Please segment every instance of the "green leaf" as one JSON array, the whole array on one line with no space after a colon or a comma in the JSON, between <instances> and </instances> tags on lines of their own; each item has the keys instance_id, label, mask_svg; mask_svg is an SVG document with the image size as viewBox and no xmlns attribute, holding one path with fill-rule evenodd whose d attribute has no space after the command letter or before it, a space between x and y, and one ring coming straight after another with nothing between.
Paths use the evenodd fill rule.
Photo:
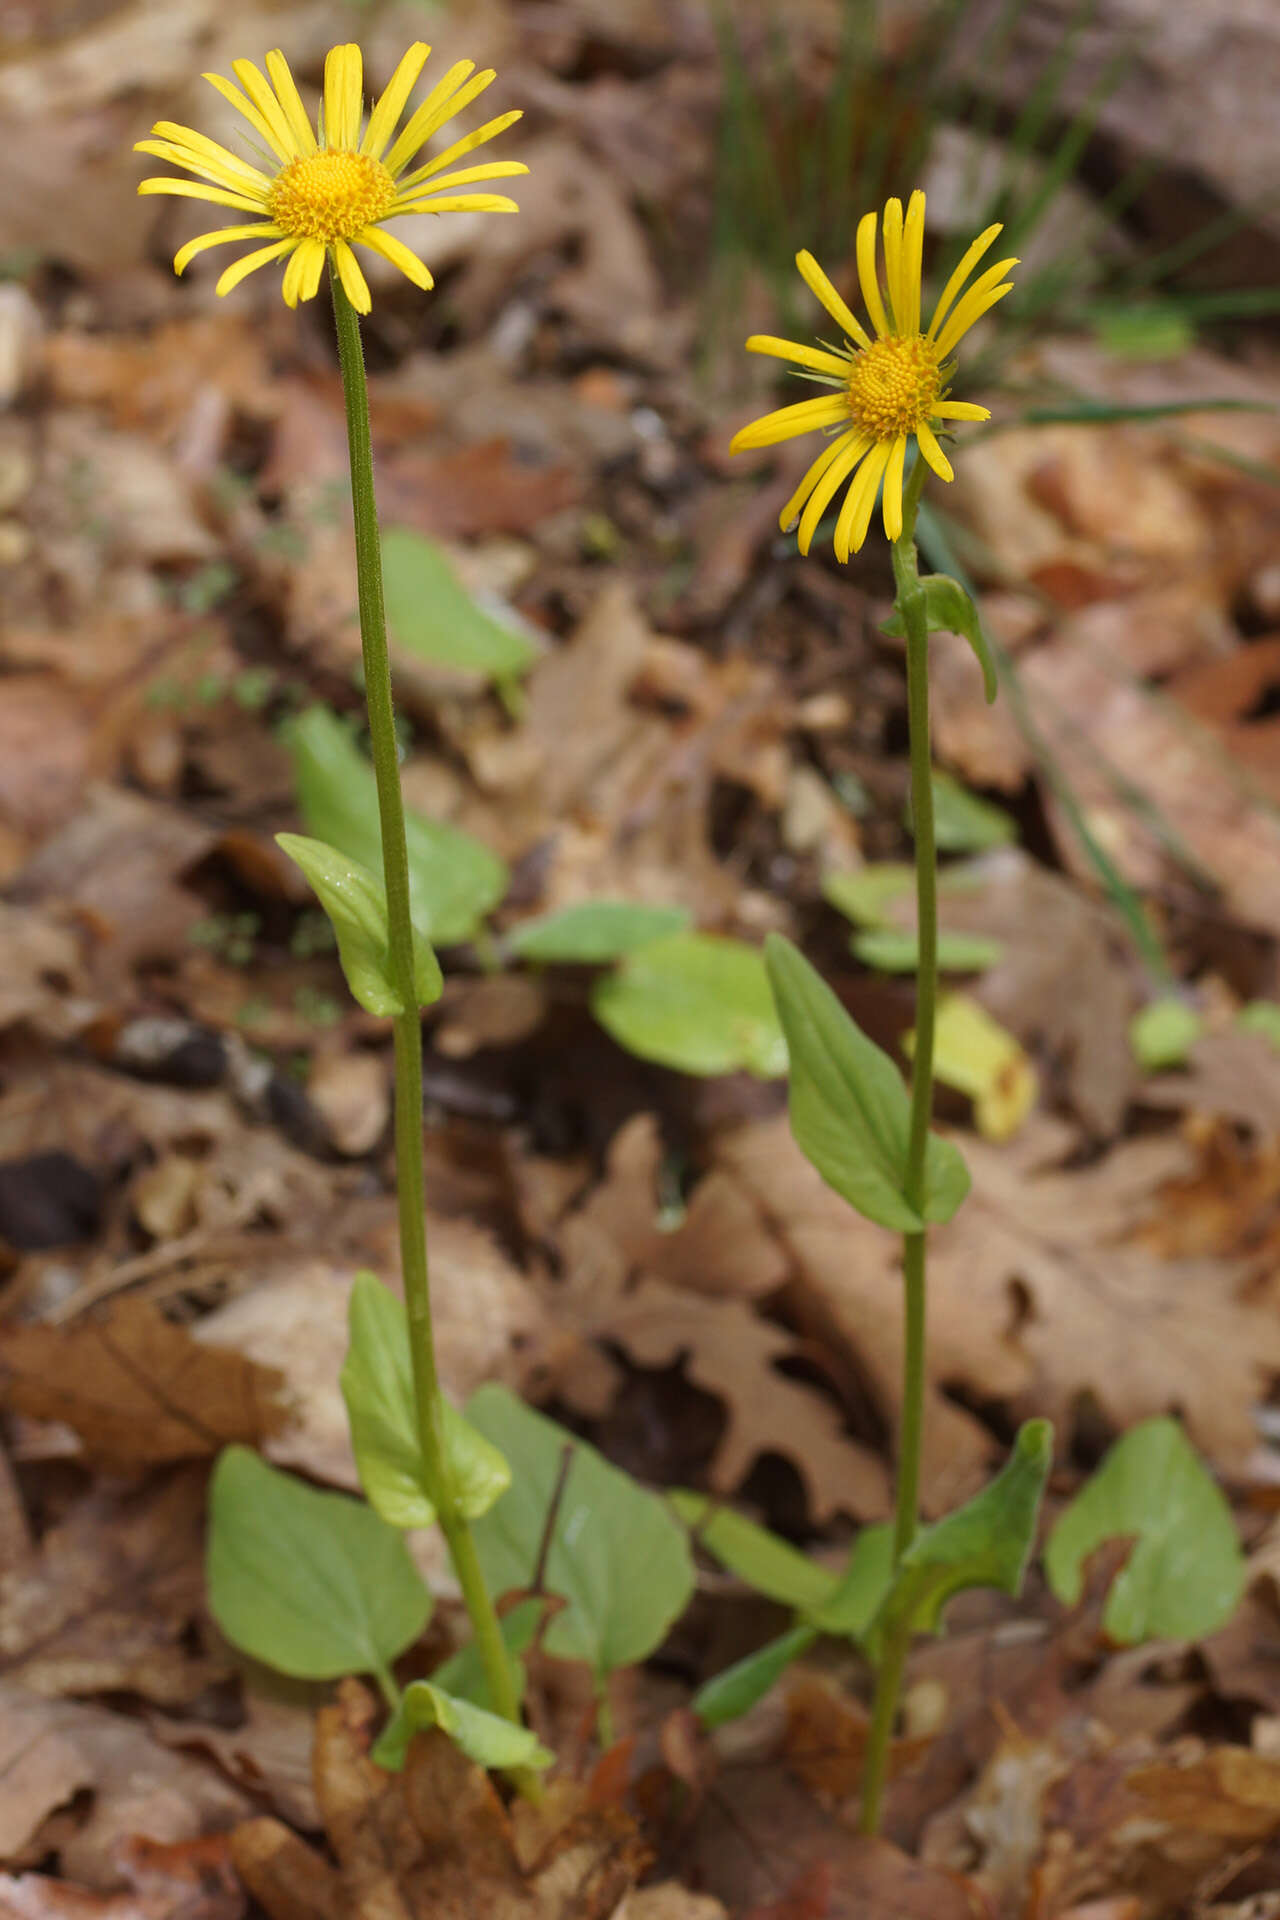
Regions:
<instances>
[{"instance_id":1,"label":"green leaf","mask_svg":"<svg viewBox=\"0 0 1280 1920\"><path fill-rule=\"evenodd\" d=\"M405 1011L394 983L390 961L386 898L382 882L360 862L319 841L283 832L275 836L277 843L304 873L333 927L344 974L354 998L368 1012L387 1018ZM444 990L439 964L428 942L414 926L413 937L416 1000L419 1006L431 1005Z\"/></svg>"},{"instance_id":2,"label":"green leaf","mask_svg":"<svg viewBox=\"0 0 1280 1920\"><path fill-rule=\"evenodd\" d=\"M591 999L594 1015L617 1042L636 1056L692 1074L710 1076L745 1070L765 1080L779 1077L787 1070L786 1044L777 1019L761 952L743 941L683 931L652 941L627 957L617 970L596 982Z\"/></svg>"},{"instance_id":3,"label":"green leaf","mask_svg":"<svg viewBox=\"0 0 1280 1920\"><path fill-rule=\"evenodd\" d=\"M552 1656L587 1661L600 1681L612 1670L644 1660L661 1642L693 1592L694 1574L685 1532L661 1498L645 1490L591 1447L493 1383L479 1388L466 1406L472 1424L520 1467L514 1485L474 1526L474 1538L487 1582L495 1594L528 1587L533 1580L553 1498L565 1473L545 1568L545 1587L568 1604L550 1620L544 1644ZM570 1465L564 1470L565 1447L571 1449Z\"/></svg>"},{"instance_id":4,"label":"green leaf","mask_svg":"<svg viewBox=\"0 0 1280 1920\"><path fill-rule=\"evenodd\" d=\"M894 902L911 894L915 881L914 868L906 863L882 862L869 864L856 870L830 872L822 880L822 893L827 902L856 925L872 928L893 926L885 911Z\"/></svg>"},{"instance_id":5,"label":"green leaf","mask_svg":"<svg viewBox=\"0 0 1280 1920\"><path fill-rule=\"evenodd\" d=\"M1280 1051L1280 1003L1259 999L1248 1003L1237 1013L1235 1025L1244 1031L1255 1032L1265 1037L1276 1049Z\"/></svg>"},{"instance_id":6,"label":"green leaf","mask_svg":"<svg viewBox=\"0 0 1280 1920\"><path fill-rule=\"evenodd\" d=\"M865 965L889 973L915 973L919 968L919 946L916 931L889 927L871 927L851 937L851 950ZM997 964L1003 955L1003 944L984 935L941 932L938 938L937 959L942 972L981 972Z\"/></svg>"},{"instance_id":7,"label":"green leaf","mask_svg":"<svg viewBox=\"0 0 1280 1920\"><path fill-rule=\"evenodd\" d=\"M854 1542L846 1570L821 1606L810 1611L809 1620L824 1632L848 1637L859 1642L863 1640L884 1603L893 1581L893 1527L886 1522L862 1528Z\"/></svg>"},{"instance_id":8,"label":"green leaf","mask_svg":"<svg viewBox=\"0 0 1280 1920\"><path fill-rule=\"evenodd\" d=\"M1230 1618L1244 1586L1246 1570L1229 1505L1175 1420L1163 1417L1146 1420L1120 1439L1054 1527L1044 1556L1051 1589L1066 1606L1079 1600L1085 1560L1104 1540L1134 1536L1135 1547L1111 1589L1103 1622L1112 1639L1130 1645L1149 1638L1191 1639L1210 1634Z\"/></svg>"},{"instance_id":9,"label":"green leaf","mask_svg":"<svg viewBox=\"0 0 1280 1920\"><path fill-rule=\"evenodd\" d=\"M693 1530L697 1542L755 1591L804 1613L816 1610L830 1600L839 1580L775 1534L703 1494L675 1489L666 1496L682 1520Z\"/></svg>"},{"instance_id":10,"label":"green leaf","mask_svg":"<svg viewBox=\"0 0 1280 1920\"><path fill-rule=\"evenodd\" d=\"M349 1301L349 1347L340 1378L357 1466L369 1502L386 1523L401 1529L432 1526L437 1518L439 1491L428 1474L420 1449L407 1315L403 1303L368 1270L356 1273ZM464 1518L472 1521L488 1510L511 1483L508 1462L446 1401L443 1407L444 1436L456 1501Z\"/></svg>"},{"instance_id":11,"label":"green leaf","mask_svg":"<svg viewBox=\"0 0 1280 1920\"><path fill-rule=\"evenodd\" d=\"M943 1606L958 1592L973 1587L990 1587L1016 1597L1033 1546L1039 1505L1052 1461L1052 1428L1046 1420L1026 1422L1017 1435L1011 1457L995 1480L963 1507L919 1533L901 1560L898 1575L870 1632L874 1643L904 1625L911 1631L936 1631Z\"/></svg>"},{"instance_id":12,"label":"green leaf","mask_svg":"<svg viewBox=\"0 0 1280 1920\"><path fill-rule=\"evenodd\" d=\"M1135 1058L1144 1069L1152 1072L1184 1064L1203 1029L1203 1021L1200 1015L1182 999L1174 995L1168 995L1149 1003L1134 1016L1129 1025L1129 1039Z\"/></svg>"},{"instance_id":13,"label":"green leaf","mask_svg":"<svg viewBox=\"0 0 1280 1920\"><path fill-rule=\"evenodd\" d=\"M222 1452L211 1480L207 1579L211 1611L228 1640L247 1654L290 1676L326 1680L357 1672L382 1673L422 1631L433 1605L399 1534L367 1506L344 1495L318 1490L270 1466L248 1448L233 1445Z\"/></svg>"},{"instance_id":14,"label":"green leaf","mask_svg":"<svg viewBox=\"0 0 1280 1920\"><path fill-rule=\"evenodd\" d=\"M555 1757L541 1745L532 1731L447 1692L432 1681L418 1680L408 1685L392 1717L372 1750L371 1759L389 1772L402 1769L414 1733L439 1726L470 1760L487 1769L546 1768Z\"/></svg>"},{"instance_id":15,"label":"green leaf","mask_svg":"<svg viewBox=\"0 0 1280 1920\"><path fill-rule=\"evenodd\" d=\"M526 1676L525 1668L520 1657L533 1644L547 1609L547 1601L535 1595L516 1603L501 1616L499 1624L518 1701L524 1698ZM493 1703L483 1662L475 1642L470 1641L441 1664L432 1675L433 1682L450 1694L492 1711Z\"/></svg>"},{"instance_id":16,"label":"green leaf","mask_svg":"<svg viewBox=\"0 0 1280 1920\"><path fill-rule=\"evenodd\" d=\"M766 941L766 961L790 1055L789 1111L794 1138L823 1179L866 1217L895 1232L919 1232L926 1223L949 1220L968 1192L969 1176L957 1148L932 1134L927 1146L925 1203L921 1217L902 1197L909 1129L909 1101L902 1078L889 1056L862 1033L833 992L792 944L772 933Z\"/></svg>"},{"instance_id":17,"label":"green leaf","mask_svg":"<svg viewBox=\"0 0 1280 1920\"><path fill-rule=\"evenodd\" d=\"M927 628L930 632L949 631L960 635L967 640L982 669L986 701L993 704L998 692L998 673L982 625L978 609L960 582L945 574L922 576L920 583L925 595ZM906 632L901 613L896 609L881 631L901 638Z\"/></svg>"},{"instance_id":18,"label":"green leaf","mask_svg":"<svg viewBox=\"0 0 1280 1920\"><path fill-rule=\"evenodd\" d=\"M337 715L323 706L312 706L289 724L284 737L293 760L299 808L311 833L376 873L382 869L381 836L374 771ZM504 895L509 877L505 864L480 841L454 827L408 809L406 819L412 917L432 943L445 947L471 938Z\"/></svg>"},{"instance_id":19,"label":"green leaf","mask_svg":"<svg viewBox=\"0 0 1280 1920\"><path fill-rule=\"evenodd\" d=\"M536 649L514 625L502 624L483 610L463 587L446 555L432 542L405 527L389 527L382 534L382 557L387 620L395 644L420 658L480 674L493 681L512 680L527 670L536 657Z\"/></svg>"},{"instance_id":20,"label":"green leaf","mask_svg":"<svg viewBox=\"0 0 1280 1920\"><path fill-rule=\"evenodd\" d=\"M540 964L603 964L614 960L661 937L686 929L692 919L687 909L676 906L650 905L613 900L602 900L572 905L527 921L513 929L506 938L509 951L518 958Z\"/></svg>"},{"instance_id":21,"label":"green leaf","mask_svg":"<svg viewBox=\"0 0 1280 1920\"><path fill-rule=\"evenodd\" d=\"M705 1727L715 1728L742 1716L764 1696L793 1662L810 1648L817 1636L815 1627L799 1624L715 1676L698 1690L691 1703L694 1712Z\"/></svg>"},{"instance_id":22,"label":"green leaf","mask_svg":"<svg viewBox=\"0 0 1280 1920\"><path fill-rule=\"evenodd\" d=\"M1017 826L1011 815L1003 808L972 793L948 774L935 770L931 776L935 815L935 835L938 849L948 852L984 852L1017 839Z\"/></svg>"}]
</instances>

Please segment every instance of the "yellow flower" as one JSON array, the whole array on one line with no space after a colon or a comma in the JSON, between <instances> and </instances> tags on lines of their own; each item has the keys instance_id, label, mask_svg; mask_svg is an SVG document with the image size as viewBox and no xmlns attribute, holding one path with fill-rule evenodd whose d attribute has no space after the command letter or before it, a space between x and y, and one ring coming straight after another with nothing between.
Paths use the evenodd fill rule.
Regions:
<instances>
[{"instance_id":1,"label":"yellow flower","mask_svg":"<svg viewBox=\"0 0 1280 1920\"><path fill-rule=\"evenodd\" d=\"M834 549L841 563L863 545L882 480L884 529L891 542L901 535L903 476L908 440L914 435L921 455L940 478L949 482L954 476L931 422L989 419L987 408L948 398L948 356L960 339L1013 285L1003 279L1017 259L1001 260L966 287L969 276L1003 229L991 225L971 244L940 295L927 331L921 332L921 282L925 195L913 192L904 218L900 200L890 198L884 211L883 234L888 306L882 297L876 266L876 213L865 214L856 232L858 278L875 337L863 327L811 254L801 251L796 262L800 275L846 335L843 348L812 347L761 334L748 339L747 349L791 361L833 393L770 412L734 435L731 452L768 446L810 430L840 428L781 511L780 525L786 532L799 516L798 546L806 555L819 522L841 485L850 482L835 528Z\"/></svg>"},{"instance_id":2,"label":"yellow flower","mask_svg":"<svg viewBox=\"0 0 1280 1920\"><path fill-rule=\"evenodd\" d=\"M351 44L331 48L325 63L323 107L318 134L310 122L285 58L278 49L266 54L266 76L248 59L232 62L240 87L217 73L203 76L243 115L259 138L265 171L195 130L162 120L136 148L198 176L193 181L160 176L140 182L139 194L169 194L211 201L254 216L249 223L228 226L192 239L174 257L178 275L196 254L212 246L249 239L266 241L223 272L215 291L224 295L255 269L287 256L282 291L288 306L315 296L327 254L331 256L346 293L359 313L370 311L370 290L352 249L352 242L384 256L419 287L431 288L432 276L413 250L383 230L383 222L404 214L461 211L515 212L516 204L502 195L456 191L481 181L528 172L519 161L499 161L445 172L463 156L503 131L522 116L514 110L491 120L411 172L405 171L436 131L473 101L496 76L492 69L474 72L474 62L462 60L451 67L398 133L396 126L431 49L417 42L405 54L364 124L362 50Z\"/></svg>"}]
</instances>

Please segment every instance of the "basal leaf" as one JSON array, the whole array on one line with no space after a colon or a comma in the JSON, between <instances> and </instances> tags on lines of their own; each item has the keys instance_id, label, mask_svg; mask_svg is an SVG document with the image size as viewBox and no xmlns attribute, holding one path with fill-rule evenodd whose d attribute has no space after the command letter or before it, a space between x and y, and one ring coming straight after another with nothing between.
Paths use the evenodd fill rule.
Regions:
<instances>
[{"instance_id":1,"label":"basal leaf","mask_svg":"<svg viewBox=\"0 0 1280 1920\"><path fill-rule=\"evenodd\" d=\"M385 891L380 878L354 858L316 840L286 833L275 835L277 843L304 873L333 927L345 977L357 1004L375 1015L390 1017L403 1012L403 1003L392 976ZM419 1007L434 1003L444 988L437 957L416 927L413 931L416 999Z\"/></svg>"},{"instance_id":2,"label":"basal leaf","mask_svg":"<svg viewBox=\"0 0 1280 1920\"><path fill-rule=\"evenodd\" d=\"M915 973L919 965L919 942L915 930L889 927L870 927L852 936L850 943L853 954L866 965L888 973ZM999 941L977 934L941 932L938 937L937 956L939 969L944 972L982 972L997 964L1004 951Z\"/></svg>"},{"instance_id":3,"label":"basal leaf","mask_svg":"<svg viewBox=\"0 0 1280 1920\"><path fill-rule=\"evenodd\" d=\"M666 935L684 930L692 919L687 909L676 906L652 905L616 900L600 900L575 904L521 923L507 935L507 947L516 958L541 964L605 964Z\"/></svg>"},{"instance_id":4,"label":"basal leaf","mask_svg":"<svg viewBox=\"0 0 1280 1920\"><path fill-rule=\"evenodd\" d=\"M617 970L596 982L591 1005L597 1019L620 1045L639 1057L695 1075L714 1076L744 1069L763 1079L779 1078L786 1070L786 1046L774 1008L762 956L757 949L735 939L681 931L646 944L625 958Z\"/></svg>"},{"instance_id":5,"label":"basal leaf","mask_svg":"<svg viewBox=\"0 0 1280 1920\"><path fill-rule=\"evenodd\" d=\"M1150 1638L1198 1638L1213 1632L1230 1618L1244 1587L1246 1568L1229 1504L1176 1421L1162 1417L1146 1420L1121 1438L1055 1525L1045 1553L1045 1568L1054 1593L1068 1606L1079 1600L1085 1560L1105 1540L1133 1536L1134 1550L1112 1586L1103 1620L1110 1637L1128 1645Z\"/></svg>"},{"instance_id":6,"label":"basal leaf","mask_svg":"<svg viewBox=\"0 0 1280 1920\"><path fill-rule=\"evenodd\" d=\"M537 655L531 641L512 623L504 623L486 612L465 589L444 552L432 542L409 528L392 526L382 533L382 557L387 620L395 644L423 659L480 674L495 681L511 680L526 671Z\"/></svg>"},{"instance_id":7,"label":"basal leaf","mask_svg":"<svg viewBox=\"0 0 1280 1920\"><path fill-rule=\"evenodd\" d=\"M1130 1021L1129 1038L1135 1058L1146 1071L1153 1072L1185 1064L1197 1039L1203 1031L1203 1018L1186 1001L1175 995L1166 995L1144 1006Z\"/></svg>"},{"instance_id":8,"label":"basal leaf","mask_svg":"<svg viewBox=\"0 0 1280 1920\"><path fill-rule=\"evenodd\" d=\"M956 853L979 853L1015 841L1018 827L1012 816L1003 808L974 794L948 774L935 770L932 775L936 844L941 851Z\"/></svg>"},{"instance_id":9,"label":"basal leaf","mask_svg":"<svg viewBox=\"0 0 1280 1920\"><path fill-rule=\"evenodd\" d=\"M927 1150L925 1203L921 1217L903 1198L910 1102L900 1074L888 1055L864 1035L829 987L792 944L772 933L766 943L766 962L790 1056L789 1111L794 1139L822 1177L864 1216L895 1232L920 1232L926 1221L948 1220L964 1198L970 1182L962 1158L951 1143L931 1134Z\"/></svg>"},{"instance_id":10,"label":"basal leaf","mask_svg":"<svg viewBox=\"0 0 1280 1920\"><path fill-rule=\"evenodd\" d=\"M817 1628L800 1623L716 1675L698 1690L691 1703L694 1712L705 1727L713 1728L726 1724L748 1712L770 1689L792 1663L812 1646L817 1637Z\"/></svg>"},{"instance_id":11,"label":"basal leaf","mask_svg":"<svg viewBox=\"0 0 1280 1920\"><path fill-rule=\"evenodd\" d=\"M356 1274L349 1301L349 1347L340 1378L360 1480L373 1508L391 1525L403 1529L431 1526L436 1520L440 1496L421 1456L407 1318L403 1303L369 1271ZM489 1509L510 1484L511 1472L506 1460L446 1401L443 1410L445 1440L456 1498L463 1516L471 1521Z\"/></svg>"},{"instance_id":12,"label":"basal leaf","mask_svg":"<svg viewBox=\"0 0 1280 1920\"><path fill-rule=\"evenodd\" d=\"M809 1611L809 1620L824 1632L862 1641L883 1604L892 1583L893 1528L886 1522L863 1527L854 1541L846 1569L822 1604Z\"/></svg>"},{"instance_id":13,"label":"basal leaf","mask_svg":"<svg viewBox=\"0 0 1280 1920\"><path fill-rule=\"evenodd\" d=\"M815 1611L831 1598L839 1579L775 1534L703 1494L675 1489L666 1496L682 1520L693 1530L696 1541L753 1590L801 1612Z\"/></svg>"},{"instance_id":14,"label":"basal leaf","mask_svg":"<svg viewBox=\"0 0 1280 1920\"><path fill-rule=\"evenodd\" d=\"M310 833L358 861L375 874L382 870L381 834L374 771L337 715L323 706L312 706L288 725L285 737L293 761L298 803ZM487 846L462 830L407 809L406 828L413 921L434 945L446 946L470 939L506 892L508 868Z\"/></svg>"},{"instance_id":15,"label":"basal leaf","mask_svg":"<svg viewBox=\"0 0 1280 1920\"><path fill-rule=\"evenodd\" d=\"M476 1764L487 1769L543 1769L551 1764L554 1758L532 1731L449 1693L430 1680L412 1681L371 1753L374 1763L392 1772L402 1769L413 1734L437 1726Z\"/></svg>"},{"instance_id":16,"label":"basal leaf","mask_svg":"<svg viewBox=\"0 0 1280 1920\"><path fill-rule=\"evenodd\" d=\"M548 1609L548 1600L534 1595L517 1602L501 1615L499 1625L509 1662L517 1700L523 1700L527 1672L520 1657L533 1644ZM432 1674L434 1684L456 1697L492 1711L493 1704L483 1662L472 1640L443 1662Z\"/></svg>"},{"instance_id":17,"label":"basal leaf","mask_svg":"<svg viewBox=\"0 0 1280 1920\"><path fill-rule=\"evenodd\" d=\"M211 1482L207 1573L210 1607L224 1635L243 1652L293 1677L328 1680L357 1672L381 1673L417 1638L431 1615L432 1601L398 1533L363 1503L340 1494L317 1490L269 1465L249 1449L234 1445L221 1454Z\"/></svg>"},{"instance_id":18,"label":"basal leaf","mask_svg":"<svg viewBox=\"0 0 1280 1920\"><path fill-rule=\"evenodd\" d=\"M661 1643L693 1590L693 1569L685 1532L660 1497L645 1490L590 1446L492 1383L480 1388L467 1404L467 1419L518 1467L513 1486L474 1526L475 1542L490 1589L496 1594L528 1587L534 1575L552 1501L561 1489L545 1571L545 1587L567 1603L550 1621L544 1643L551 1655L588 1662L600 1682L611 1670L643 1660Z\"/></svg>"}]
</instances>

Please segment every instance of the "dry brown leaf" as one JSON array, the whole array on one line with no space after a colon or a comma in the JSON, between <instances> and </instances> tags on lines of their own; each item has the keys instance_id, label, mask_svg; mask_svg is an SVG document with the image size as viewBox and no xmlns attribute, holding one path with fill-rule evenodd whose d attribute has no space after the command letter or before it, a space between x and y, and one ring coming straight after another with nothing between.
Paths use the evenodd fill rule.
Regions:
<instances>
[{"instance_id":1,"label":"dry brown leaf","mask_svg":"<svg viewBox=\"0 0 1280 1920\"><path fill-rule=\"evenodd\" d=\"M205 1719L176 1720L169 1716L152 1716L151 1729L158 1742L179 1751L187 1750L211 1754L234 1783L292 1825L313 1832L322 1826L311 1777L315 1708L327 1691L322 1687L290 1682L280 1676L255 1674L242 1693L242 1719L236 1727L212 1725Z\"/></svg>"},{"instance_id":2,"label":"dry brown leaf","mask_svg":"<svg viewBox=\"0 0 1280 1920\"><path fill-rule=\"evenodd\" d=\"M1143 1104L1237 1122L1246 1127L1263 1147L1280 1139L1280 1055L1265 1035L1232 1028L1204 1034L1192 1047L1187 1068L1148 1079L1142 1090Z\"/></svg>"},{"instance_id":3,"label":"dry brown leaf","mask_svg":"<svg viewBox=\"0 0 1280 1920\"><path fill-rule=\"evenodd\" d=\"M0 1333L0 1398L11 1408L33 1418L66 1422L79 1436L87 1457L105 1468L124 1472L159 1463L209 1456L233 1440L253 1445L281 1429L286 1414L278 1395L283 1376L248 1359L195 1341L188 1330L170 1321L148 1300L123 1298L93 1319L69 1327L11 1326Z\"/></svg>"},{"instance_id":4,"label":"dry brown leaf","mask_svg":"<svg viewBox=\"0 0 1280 1920\"><path fill-rule=\"evenodd\" d=\"M850 1799L860 1789L870 1719L867 1710L825 1676L801 1671L788 1680L786 1691L787 1724L784 1751L788 1766L810 1790L836 1803ZM930 1737L905 1737L893 1741L888 1771L890 1780L917 1761L929 1749Z\"/></svg>"},{"instance_id":5,"label":"dry brown leaf","mask_svg":"<svg viewBox=\"0 0 1280 1920\"><path fill-rule=\"evenodd\" d=\"M648 1280L629 1293L596 1309L584 1329L595 1337L618 1342L638 1366L665 1367L683 1361L688 1379L722 1401L727 1423L708 1470L713 1489L728 1494L742 1484L755 1460L765 1453L778 1453L794 1465L806 1489L812 1515L820 1523L838 1512L875 1520L890 1511L888 1479L884 1464L874 1452L849 1436L836 1404L782 1373L776 1363L804 1352L794 1338L738 1300L700 1298ZM572 1399L572 1365L558 1385Z\"/></svg>"},{"instance_id":6,"label":"dry brown leaf","mask_svg":"<svg viewBox=\"0 0 1280 1920\"><path fill-rule=\"evenodd\" d=\"M966 1138L963 1149L973 1180L972 1193L953 1221L931 1234L930 1411L926 1426L926 1501L931 1510L947 1510L983 1464L980 1430L939 1395L950 1381L1009 1404L1018 1414L1045 1413L1068 1424L1076 1398L1091 1393L1118 1427L1159 1412L1180 1409L1198 1445L1223 1466L1239 1466L1255 1442L1251 1406L1280 1362L1280 1329L1270 1311L1246 1298L1240 1268L1217 1260L1162 1261L1133 1241L1138 1228L1159 1210L1162 1185L1187 1169L1190 1150L1177 1140L1148 1138L1123 1145L1098 1162L1075 1169L1061 1164L1073 1142L1066 1130L1042 1119L1003 1148ZM899 1248L893 1238L852 1212L812 1171L781 1120L724 1137L716 1154L751 1187L795 1261L810 1325L837 1338L872 1381L887 1411L896 1407L901 1360Z\"/></svg>"},{"instance_id":7,"label":"dry brown leaf","mask_svg":"<svg viewBox=\"0 0 1280 1920\"><path fill-rule=\"evenodd\" d=\"M246 1907L245 1893L235 1874L227 1835L220 1834L169 1844L139 1838L128 1841L120 1848L121 1877L129 1883L126 1891L93 1893L78 1885L39 1874L0 1875L0 1920L239 1920Z\"/></svg>"},{"instance_id":8,"label":"dry brown leaf","mask_svg":"<svg viewBox=\"0 0 1280 1920\"><path fill-rule=\"evenodd\" d=\"M609 1920L648 1858L630 1818L614 1807L591 1808L575 1795L571 1818L534 1840L529 1820L522 1822L521 1846L491 1780L436 1730L415 1739L404 1772L391 1776L369 1762L368 1752L376 1709L372 1696L355 1682L343 1682L337 1703L322 1710L316 1726L315 1785L336 1866L329 1866L278 1823L259 1820L239 1829L233 1841L236 1863L253 1896L279 1920L467 1920L482 1911L488 1920Z\"/></svg>"},{"instance_id":9,"label":"dry brown leaf","mask_svg":"<svg viewBox=\"0 0 1280 1920\"><path fill-rule=\"evenodd\" d=\"M225 1663L191 1651L184 1639L204 1606L204 1485L200 1472L182 1471L138 1489L96 1488L44 1536L32 1560L0 1573L0 1675L41 1695L134 1692L161 1706L189 1703L228 1671Z\"/></svg>"},{"instance_id":10,"label":"dry brown leaf","mask_svg":"<svg viewBox=\"0 0 1280 1920\"><path fill-rule=\"evenodd\" d=\"M119 1886L121 1845L137 1836L168 1843L193 1840L248 1813L251 1801L211 1766L159 1746L142 1723L118 1712L65 1700L45 1699L21 1687L0 1684L0 1748L11 1761L0 1773L0 1829L8 1844L0 1858L17 1867L55 1859L63 1874L92 1888Z\"/></svg>"},{"instance_id":11,"label":"dry brown leaf","mask_svg":"<svg viewBox=\"0 0 1280 1920\"><path fill-rule=\"evenodd\" d=\"M668 1229L660 1221L658 1179L664 1152L656 1117L643 1113L627 1121L610 1144L605 1177L582 1207L560 1226L559 1244L569 1284L582 1291L619 1292L630 1277L641 1274L675 1288L713 1296L756 1298L779 1289L788 1275L788 1263L767 1228L748 1190L724 1169L713 1168L696 1183L680 1223Z\"/></svg>"}]
</instances>

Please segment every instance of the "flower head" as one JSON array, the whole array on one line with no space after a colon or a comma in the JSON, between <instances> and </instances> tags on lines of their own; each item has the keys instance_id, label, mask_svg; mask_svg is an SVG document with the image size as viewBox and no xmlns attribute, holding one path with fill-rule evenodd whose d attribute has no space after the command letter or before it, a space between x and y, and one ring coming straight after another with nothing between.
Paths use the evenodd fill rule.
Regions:
<instances>
[{"instance_id":1,"label":"flower head","mask_svg":"<svg viewBox=\"0 0 1280 1920\"><path fill-rule=\"evenodd\" d=\"M251 239L263 242L224 271L215 290L222 296L259 267L284 258L283 297L291 307L316 294L327 254L331 257L348 297L359 312L370 311L370 292L351 245L361 245L389 260L419 287L430 288L433 278L415 252L383 229L383 222L404 214L461 211L515 212L514 201L490 192L458 192L479 182L528 172L518 161L499 161L447 171L464 156L521 118L519 111L504 113L451 144L445 151L407 172L427 141L487 87L496 74L463 60L452 66L398 132L396 127L431 49L417 42L405 54L365 122L361 50L352 44L331 48L325 63L323 106L318 128L314 130L281 51L266 54L266 76L246 58L232 62L240 86L215 73L204 76L244 117L257 136L262 166L252 164L202 133L161 120L135 149L169 162L196 178L153 177L140 182L138 192L208 200L252 216L248 223L226 226L188 241L173 259L179 275L196 254L212 246Z\"/></svg>"},{"instance_id":2,"label":"flower head","mask_svg":"<svg viewBox=\"0 0 1280 1920\"><path fill-rule=\"evenodd\" d=\"M796 262L800 274L845 335L843 347L809 346L759 334L746 341L748 349L790 361L831 392L782 408L746 426L732 439L731 452L767 446L814 429L838 429L782 510L779 523L786 532L799 516L798 546L806 554L820 520L842 484L849 483L835 529L834 548L841 563L863 546L882 481L886 537L896 541L903 529L903 477L908 440L914 436L921 456L941 479L950 481L954 474L935 433L934 422L989 419L987 408L948 398L949 354L964 334L1012 287L1003 277L1018 261L1006 258L965 284L1002 229L991 225L969 247L942 292L926 332L921 332L921 283L925 195L913 192L905 216L899 199L888 200L882 220L887 302L882 295L876 264L876 213L865 214L857 228L856 253L859 281L874 335L860 323L811 254L801 251Z\"/></svg>"}]
</instances>

